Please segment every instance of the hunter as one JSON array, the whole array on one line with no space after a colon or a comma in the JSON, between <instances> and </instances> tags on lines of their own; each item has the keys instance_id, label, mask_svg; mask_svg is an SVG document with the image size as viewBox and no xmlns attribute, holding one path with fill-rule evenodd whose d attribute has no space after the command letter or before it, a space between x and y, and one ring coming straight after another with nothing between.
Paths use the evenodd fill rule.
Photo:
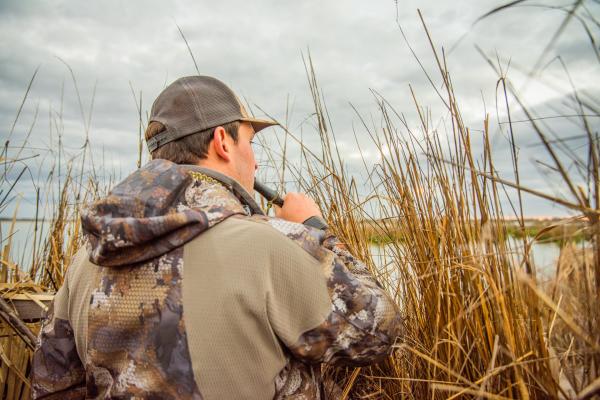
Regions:
<instances>
[{"instance_id":1,"label":"hunter","mask_svg":"<svg viewBox=\"0 0 600 400\"><path fill-rule=\"evenodd\" d=\"M81 218L86 244L74 257L40 334L40 341L33 358L32 379L33 397L65 399L88 398L219 399L320 399L336 397L336 386L322 382L321 364L340 366L360 366L376 363L389 355L402 326L397 306L360 261L353 257L329 230L316 203L304 194L288 193L274 218L265 215L254 199L253 183L257 166L251 142L258 131L277 123L250 117L234 93L222 82L206 75L180 78L163 90L154 103L145 136L153 160L115 186L108 196L85 208Z\"/></svg>"}]
</instances>

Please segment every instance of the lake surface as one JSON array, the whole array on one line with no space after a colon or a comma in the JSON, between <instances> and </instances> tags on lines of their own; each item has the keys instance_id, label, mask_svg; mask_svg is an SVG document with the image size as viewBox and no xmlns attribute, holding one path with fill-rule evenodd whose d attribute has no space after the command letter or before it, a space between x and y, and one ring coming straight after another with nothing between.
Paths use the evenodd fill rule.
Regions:
<instances>
[{"instance_id":1,"label":"lake surface","mask_svg":"<svg viewBox=\"0 0 600 400\"><path fill-rule=\"evenodd\" d=\"M552 277L555 271L557 261L560 254L560 246L554 242L549 242L545 243L535 242L530 251L530 258L533 262L538 272L546 278ZM387 251L385 246L377 245L371 245L371 254L374 261L377 265L382 267L389 263L394 261L390 251ZM513 261L515 265L519 265L523 257L523 242L520 240L509 239L511 248L513 253Z\"/></svg>"},{"instance_id":2,"label":"lake surface","mask_svg":"<svg viewBox=\"0 0 600 400\"><path fill-rule=\"evenodd\" d=\"M37 234L35 232L35 223L31 221L17 221L14 226L12 235L9 236L12 221L6 221L2 220L0 223L0 238L2 249L11 241L11 260L18 263L21 269L28 270L32 260L33 242L35 236L39 242L40 235L45 235L49 232L50 221L38 221Z\"/></svg>"}]
</instances>

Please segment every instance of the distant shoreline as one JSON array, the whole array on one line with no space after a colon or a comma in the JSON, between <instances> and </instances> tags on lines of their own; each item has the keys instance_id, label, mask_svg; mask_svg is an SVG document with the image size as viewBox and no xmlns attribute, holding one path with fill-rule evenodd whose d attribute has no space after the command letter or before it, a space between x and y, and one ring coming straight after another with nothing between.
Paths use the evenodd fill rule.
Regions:
<instances>
[{"instance_id":1,"label":"distant shoreline","mask_svg":"<svg viewBox=\"0 0 600 400\"><path fill-rule=\"evenodd\" d=\"M14 219L15 222L34 222L37 220L34 218L18 218ZM0 217L0 222L13 222L13 219L14 218L8 218ZM50 219L38 218L37 221L40 222L52 222L52 219Z\"/></svg>"}]
</instances>

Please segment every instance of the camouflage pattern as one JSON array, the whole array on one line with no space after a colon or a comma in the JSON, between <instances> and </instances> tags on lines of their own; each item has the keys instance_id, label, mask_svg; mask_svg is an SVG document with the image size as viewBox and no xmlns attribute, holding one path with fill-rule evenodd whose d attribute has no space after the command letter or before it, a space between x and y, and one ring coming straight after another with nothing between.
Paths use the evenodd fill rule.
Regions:
<instances>
[{"instance_id":1,"label":"camouflage pattern","mask_svg":"<svg viewBox=\"0 0 600 400\"><path fill-rule=\"evenodd\" d=\"M41 344L34 356L33 386L35 399L62 391L81 395L84 381L88 398L132 398L201 399L202 388L198 388L194 378L194 367L201 372L203 366L192 366L188 348L181 294L183 270L183 245L198 235L227 218L249 218L270 226L292 240L321 263L331 299L331 313L320 325L301 335L296 343L283 350L290 360L274 381L278 399L311 399L340 397L339 388L322 382L319 363L356 366L373 363L388 355L396 337L400 332L401 321L395 305L361 262L357 260L329 233L302 225L264 216L250 196L233 181L198 167L179 165L163 160L154 160L116 186L108 197L95 203L82 214L82 224L88 240L88 252L93 263L103 267L91 296L88 320L87 352L84 369L78 359L68 321L51 319L41 334Z\"/></svg>"},{"instance_id":2,"label":"camouflage pattern","mask_svg":"<svg viewBox=\"0 0 600 400\"><path fill-rule=\"evenodd\" d=\"M275 379L276 396L275 397L276 400L290 400L288 399L303 400L319 399L323 398L321 391L321 386L320 367L317 365L310 365L302 363L301 361L290 358L286 365Z\"/></svg>"},{"instance_id":3,"label":"camouflage pattern","mask_svg":"<svg viewBox=\"0 0 600 400\"><path fill-rule=\"evenodd\" d=\"M90 260L100 266L118 266L141 262L157 257L184 244L215 224L234 214L244 214L248 212L234 193L218 182L202 173L202 168L188 165L177 165L165 160L154 160L141 169L132 174L115 187L107 197L95 203L82 213L82 226L89 242Z\"/></svg>"},{"instance_id":4,"label":"camouflage pattern","mask_svg":"<svg viewBox=\"0 0 600 400\"><path fill-rule=\"evenodd\" d=\"M92 292L89 315L87 358L86 363L88 396L96 398L119 397L151 397L167 399L201 399L200 393L196 385L190 360L183 316L181 287L183 248L178 248L142 265L121 268L106 268L97 288Z\"/></svg>"},{"instance_id":5,"label":"camouflage pattern","mask_svg":"<svg viewBox=\"0 0 600 400\"><path fill-rule=\"evenodd\" d=\"M32 384L32 398L39 398L68 400L85 398L85 371L77 353L72 329L68 320L55 318L52 307L40 332L40 338L32 364L32 377L34 377Z\"/></svg>"},{"instance_id":6,"label":"camouflage pattern","mask_svg":"<svg viewBox=\"0 0 600 400\"><path fill-rule=\"evenodd\" d=\"M87 351L84 369L76 351L74 337L66 320L50 320L40 339L40 348L34 353L34 363L45 367L35 369L32 376L35 399L68 387L63 381L72 382L74 373L85 384L84 389L78 387L72 391L90 398L134 397L170 399L202 399L195 381L188 348L181 297L181 278L183 274L183 244L212 226L235 214L248 215L248 207L244 207L238 198L235 190L201 172L201 168L177 165L158 159L132 175L115 187L108 197L95 203L82 213L82 224L87 235L90 260L98 265L119 267L103 269L91 297L88 315ZM52 357L57 351L57 345L68 347L69 352L61 348L61 357Z\"/></svg>"},{"instance_id":7,"label":"camouflage pattern","mask_svg":"<svg viewBox=\"0 0 600 400\"><path fill-rule=\"evenodd\" d=\"M275 400L307 400L320 399L335 400L342 399L343 390L330 378L324 380L321 373L321 366L317 364L307 364L294 358L289 358L286 365L275 379L276 393Z\"/></svg>"}]
</instances>

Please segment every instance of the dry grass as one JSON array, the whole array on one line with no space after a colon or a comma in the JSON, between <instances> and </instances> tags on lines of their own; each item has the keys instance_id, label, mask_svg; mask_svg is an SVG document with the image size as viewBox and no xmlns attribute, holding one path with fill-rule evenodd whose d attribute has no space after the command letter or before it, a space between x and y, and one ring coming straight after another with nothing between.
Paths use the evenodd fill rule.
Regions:
<instances>
[{"instance_id":1,"label":"dry grass","mask_svg":"<svg viewBox=\"0 0 600 400\"><path fill-rule=\"evenodd\" d=\"M27 162L41 155L27 146L28 135L20 146L9 147L16 119L0 155L0 161L4 164L0 176L2 183L2 198L0 202L0 212L17 203L7 232L1 232L2 247L0 253L0 301L10 309L15 305L15 298L27 299L39 306L39 310L47 310L46 294L55 292L62 284L64 275L74 254L82 244L79 219L80 206L101 194L93 165L89 142L77 153L66 159L62 140L62 114L57 113L52 124L57 130L54 134L58 140L57 147L46 150L55 157L46 177L33 182L36 199L35 216L30 222L34 229L28 233L27 251L30 263L23 265L19 260L26 259L25 254L14 254L12 243L17 223L18 204L23 186L19 187L20 180L32 172L33 164ZM10 316L0 310L0 399L27 399L31 397L29 377L34 342L41 326L39 318L27 320L21 325L10 321ZM36 74L34 74L17 114L18 119ZM21 170L14 180L10 176L14 170ZM47 193L46 199L42 199L39 193Z\"/></svg>"},{"instance_id":2,"label":"dry grass","mask_svg":"<svg viewBox=\"0 0 600 400\"><path fill-rule=\"evenodd\" d=\"M585 166L580 175L566 172L565 158L536 123L532 114L518 98L507 79L501 75L499 83L505 87L505 96L515 98L528 117L545 150L554 162L557 184L570 189L571 198L560 198L522 186L518 181L518 162L514 162L516 182L497 177L492 154L488 119L482 121L484 147L478 155L471 146L473 133L464 126L445 61L431 44L445 91L441 96L448 112L449 138L432 128L434 124L412 94L421 119L419 132L411 131L406 122L382 97L375 94L383 124L377 131L365 123L363 127L379 150L379 162L373 170L366 171L368 193L360 195L355 178L346 172L317 82L310 55L306 63L322 151L314 155L293 132L287 131L288 136L300 144L302 151L302 168L287 165L303 188L315 196L334 231L356 255L367 261L373 272L397 301L405 318L405 333L398 341L393 355L382 365L359 369L327 370L352 398L453 398L528 399L585 397L597 392L600 373L600 327L597 310L600 305L599 214L598 143L586 122L582 124L589 141L580 154L588 154L587 160L569 160ZM554 222L546 226L529 226L518 211L516 223L507 226L500 204L506 186L555 202L577 212L581 216L566 222ZM542 285L528 252L535 241L557 239L563 244L555 279ZM374 235L387 243L382 249L387 264L382 267L373 262L369 241ZM525 249L516 267L512 260L513 250L506 238L511 235L520 238ZM583 233L587 242L576 245ZM576 97L575 107L582 106Z\"/></svg>"}]
</instances>

